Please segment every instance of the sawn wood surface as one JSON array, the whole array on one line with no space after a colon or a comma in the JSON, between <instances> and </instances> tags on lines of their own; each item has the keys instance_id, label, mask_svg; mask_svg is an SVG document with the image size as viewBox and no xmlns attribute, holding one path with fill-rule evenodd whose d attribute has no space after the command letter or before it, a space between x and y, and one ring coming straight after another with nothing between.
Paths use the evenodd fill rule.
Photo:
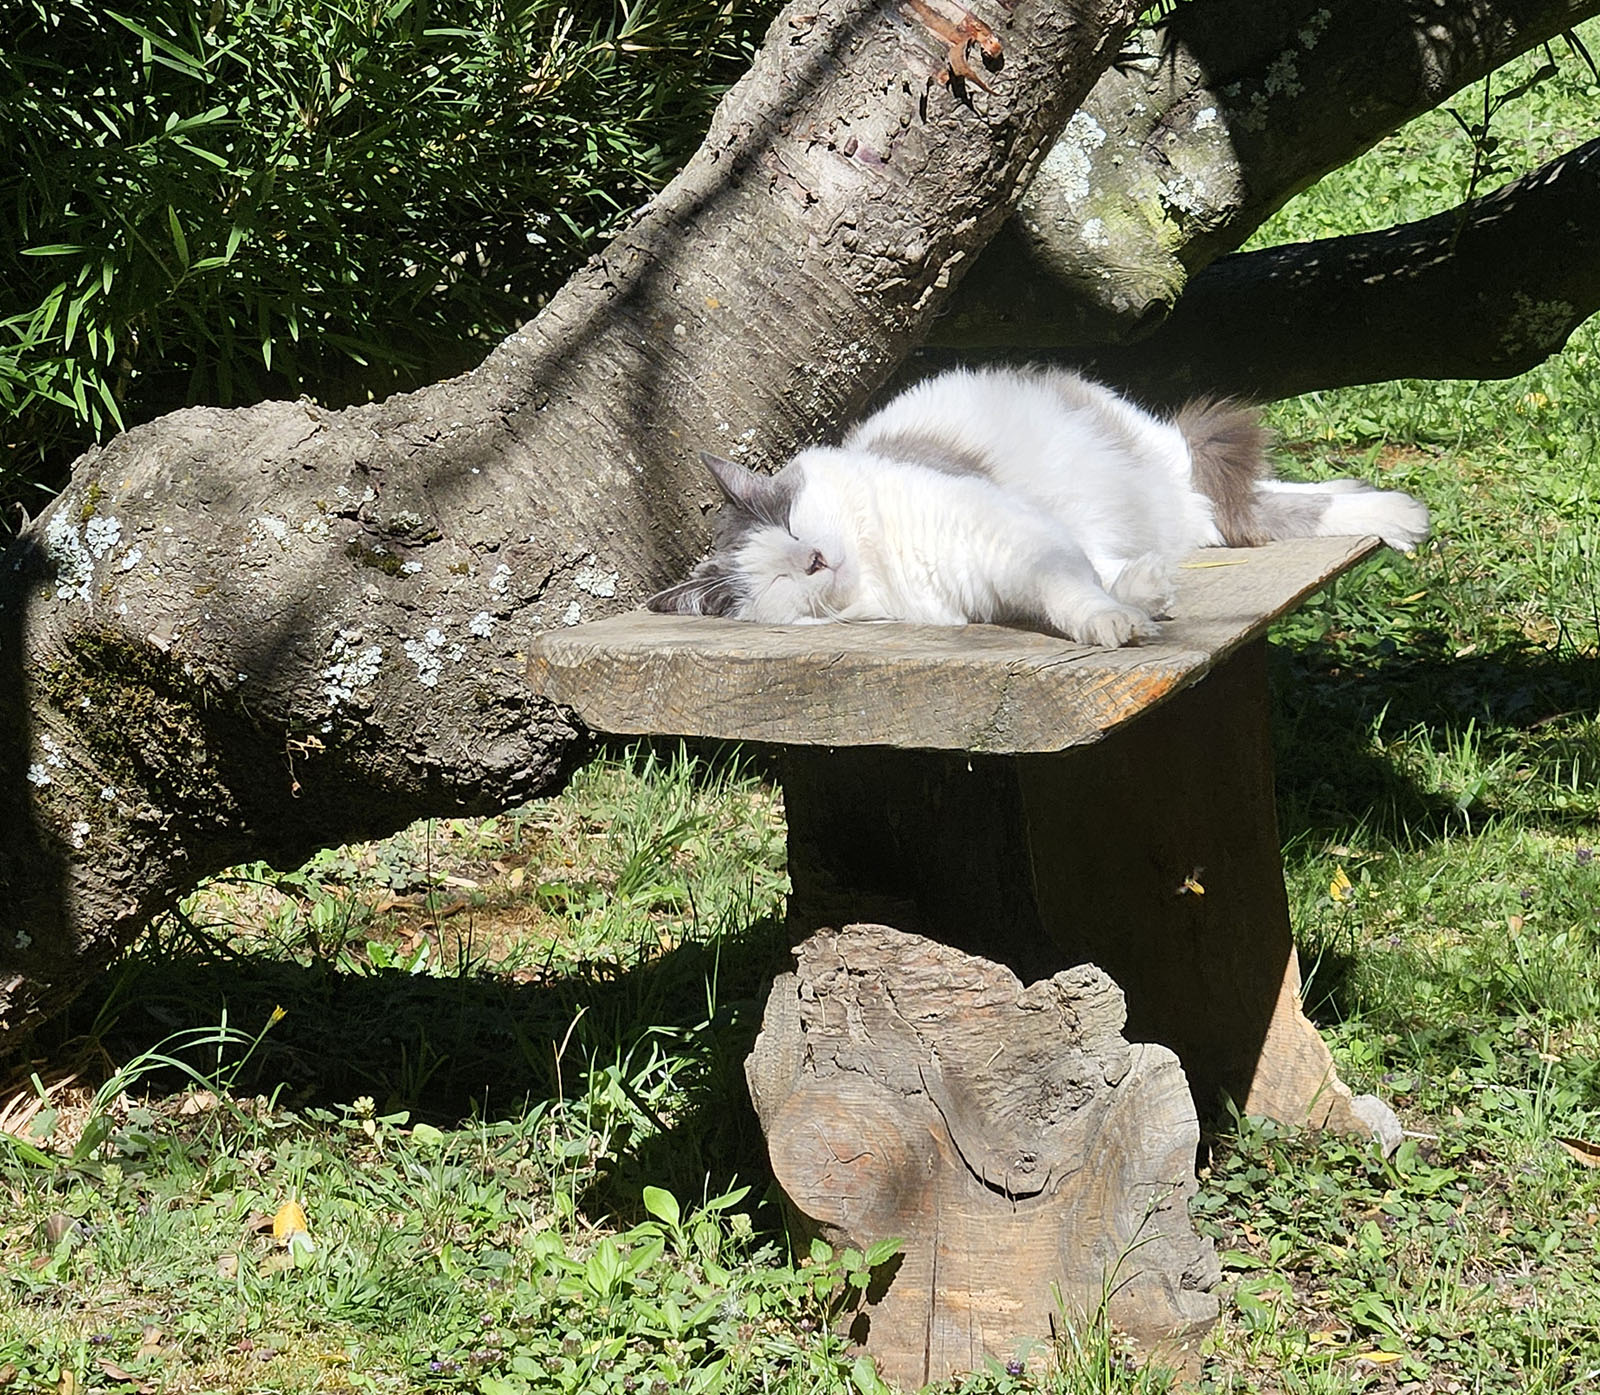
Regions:
<instances>
[{"instance_id":1,"label":"sawn wood surface","mask_svg":"<svg viewBox=\"0 0 1600 1395\"><path fill-rule=\"evenodd\" d=\"M1312 538L1248 549L1203 549L1183 565L1174 613L1156 642L1116 650L1086 646L1043 634L994 626L945 627L894 623L769 626L724 619L632 612L587 624L541 632L530 647L529 678L538 693L572 709L589 729L621 734L680 734L799 745L875 746L999 753L1049 752L1091 742L1197 680L1276 619L1380 546L1373 538Z\"/></svg>"}]
</instances>

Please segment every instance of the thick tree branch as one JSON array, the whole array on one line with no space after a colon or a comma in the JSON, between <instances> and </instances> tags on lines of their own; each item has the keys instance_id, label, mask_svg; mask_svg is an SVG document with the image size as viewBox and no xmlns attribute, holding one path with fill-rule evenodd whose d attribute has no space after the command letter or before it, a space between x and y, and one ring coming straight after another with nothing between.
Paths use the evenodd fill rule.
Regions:
<instances>
[{"instance_id":1,"label":"thick tree branch","mask_svg":"<svg viewBox=\"0 0 1600 1395\"><path fill-rule=\"evenodd\" d=\"M1525 371L1561 349L1572 331L1600 308L1600 143L1598 139L1459 209L1384 231L1273 248L1221 259L1195 277L1174 313L1153 335L1135 345L1109 347L1078 362L1154 401L1174 402L1201 391L1271 400L1318 389L1403 378L1505 378Z\"/></svg>"},{"instance_id":2,"label":"thick tree branch","mask_svg":"<svg viewBox=\"0 0 1600 1395\"><path fill-rule=\"evenodd\" d=\"M976 19L950 0L807 0L780 13L750 73L726 98L698 155L633 224L475 372L419 393L340 413L294 403L182 412L132 432L79 462L69 487L5 558L0 583L0 1042L58 1006L123 943L209 871L249 856L290 863L313 849L458 807L497 807L553 788L576 735L560 711L528 695L522 649L532 630L629 606L703 547L713 495L694 459L695 447L771 459L845 420L920 338L959 274L1003 219L1084 93L1118 50L1132 20L1132 0L975 0ZM997 38L1004 65L985 73L980 48L953 49L939 18Z\"/></svg>"},{"instance_id":3,"label":"thick tree branch","mask_svg":"<svg viewBox=\"0 0 1600 1395\"><path fill-rule=\"evenodd\" d=\"M935 332L935 343L949 348L1055 347L1129 341L1150 330L1175 305L1191 274L1240 245L1291 196L1466 85L1600 10L1600 0L1411 0L1357 0L1332 12L1320 1L1193 0L1176 8L1160 28L1137 36L1126 59L1102 77L1035 178L1016 216L990 246Z\"/></svg>"}]
</instances>

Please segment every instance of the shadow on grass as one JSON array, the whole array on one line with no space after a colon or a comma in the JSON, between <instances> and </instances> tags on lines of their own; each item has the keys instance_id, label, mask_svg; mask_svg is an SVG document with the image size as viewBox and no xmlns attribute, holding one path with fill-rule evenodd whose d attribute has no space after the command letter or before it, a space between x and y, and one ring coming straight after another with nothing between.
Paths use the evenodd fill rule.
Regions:
<instances>
[{"instance_id":1,"label":"shadow on grass","mask_svg":"<svg viewBox=\"0 0 1600 1395\"><path fill-rule=\"evenodd\" d=\"M233 1077L227 1075L241 1053L230 1050L219 1073L213 1046L187 1060L202 1075L228 1080L235 1096L269 1095L288 1108L339 1108L368 1095L381 1115L401 1110L440 1127L516 1118L551 1102L585 1100L587 1126L614 1160L580 1203L609 1211L634 1211L641 1185L653 1183L687 1197L766 1177L765 1145L743 1081L743 1062L755 1038L771 977L791 965L782 921L769 918L708 943L690 943L642 964L553 970L528 983L481 973L442 977L386 969L357 974L258 955L219 957L211 946L147 939L48 1030L58 1044L87 1036L120 1063L159 1048L177 1032L222 1021L253 1037L280 1005L286 1010ZM178 1071L148 1076L152 1090L181 1090L192 1082ZM582 1141L585 1124L568 1122L562 1132Z\"/></svg>"},{"instance_id":2,"label":"shadow on grass","mask_svg":"<svg viewBox=\"0 0 1600 1395\"><path fill-rule=\"evenodd\" d=\"M1411 852L1445 840L1457 840L1463 861L1475 856L1467 834L1482 834L1508 821L1557 833L1572 829L1581 843L1592 829L1600 774L1600 666L1593 657L1521 646L1462 656L1427 650L1355 653L1332 645L1272 646L1270 658L1280 837L1314 856L1327 847L1387 845ZM1475 1014L1438 1025L1419 1006L1417 986L1437 980L1440 994L1452 996L1464 975L1472 974L1478 1001L1548 1006L1545 966L1519 957L1538 952L1537 942L1483 961L1436 963L1394 935L1371 943L1334 915L1331 924L1296 924L1310 1017L1325 1026L1358 1013L1417 1043L1424 1036L1461 1053L1483 1024ZM1448 777L1475 763L1483 786Z\"/></svg>"},{"instance_id":3,"label":"shadow on grass","mask_svg":"<svg viewBox=\"0 0 1600 1395\"><path fill-rule=\"evenodd\" d=\"M369 1095L382 1113L401 1110L440 1126L517 1117L546 1102L612 1095L616 1107L592 1124L616 1162L585 1201L599 1210L630 1211L646 1181L686 1196L768 1176L764 1145L743 1081L743 1062L755 1038L770 978L789 967L789 937L780 921L764 920L705 944L690 943L639 965L553 969L527 982L489 975L429 976L388 969L357 974L260 956L226 957L201 940L149 939L48 1029L55 1044L84 1035L102 1040L113 1060L128 1061L183 1029L222 1021L253 1035L280 1005L286 1010L234 1081L237 1092L275 1094L288 1107L339 1107ZM1342 842L1359 832L1418 845L1461 831L1461 809L1444 793L1428 788L1375 746L1372 733L1422 730L1439 746L1472 729L1491 744L1516 740L1542 760L1580 762L1591 777L1600 749L1571 737L1572 718L1591 719L1600 703L1600 673L1592 660L1518 649L1459 658L1431 653L1358 655L1323 644L1271 649L1281 833L1287 839ZM1357 960L1339 944L1317 948L1311 1010L1324 1021L1339 1016ZM677 1071L671 1115L663 1118L651 1093ZM1500 817L1492 805L1472 814L1476 827ZM201 1073L215 1069L215 1059L195 1059ZM152 1082L181 1089L183 1079Z\"/></svg>"},{"instance_id":4,"label":"shadow on grass","mask_svg":"<svg viewBox=\"0 0 1600 1395\"><path fill-rule=\"evenodd\" d=\"M1362 656L1324 645L1274 646L1269 648L1280 834L1285 844L1298 840L1343 842L1359 833L1413 847L1494 822L1506 812L1490 791L1464 808L1461 791L1431 787L1374 744L1375 728L1389 739L1420 730L1435 750L1448 751L1475 739L1493 756L1517 739L1535 776L1555 777L1560 766L1591 787L1600 775L1600 741L1569 737L1568 719L1594 718L1600 709L1600 665L1593 656L1560 655L1526 646L1461 657L1435 652L1394 652L1392 645ZM1537 816L1555 824L1590 816L1586 808L1570 813L1552 805Z\"/></svg>"}]
</instances>

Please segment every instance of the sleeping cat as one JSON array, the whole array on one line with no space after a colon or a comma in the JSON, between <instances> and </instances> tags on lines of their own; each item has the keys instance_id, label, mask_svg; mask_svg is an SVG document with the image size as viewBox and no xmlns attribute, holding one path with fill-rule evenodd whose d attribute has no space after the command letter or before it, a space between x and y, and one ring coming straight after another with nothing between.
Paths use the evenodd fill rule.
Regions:
<instances>
[{"instance_id":1,"label":"sleeping cat","mask_svg":"<svg viewBox=\"0 0 1600 1395\"><path fill-rule=\"evenodd\" d=\"M727 616L771 623L902 620L949 625L988 621L1042 630L1087 644L1117 646L1152 636L1171 605L1177 566L1193 548L1318 535L1373 535L1407 551L1427 534L1428 510L1413 497L1351 480L1302 485L1270 478L1264 431L1253 412L1234 403L1197 399L1163 421L1095 383L1065 371L1000 369L949 371L911 387L851 431L841 446L804 449L772 477L711 456L701 456L726 498L715 550L683 581L649 598L653 610Z\"/></svg>"}]
</instances>

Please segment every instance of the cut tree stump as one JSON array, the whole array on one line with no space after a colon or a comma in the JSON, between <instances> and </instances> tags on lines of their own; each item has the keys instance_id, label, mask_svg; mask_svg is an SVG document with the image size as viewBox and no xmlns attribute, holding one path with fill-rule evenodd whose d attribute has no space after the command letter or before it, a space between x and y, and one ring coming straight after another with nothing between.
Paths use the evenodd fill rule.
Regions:
<instances>
[{"instance_id":1,"label":"cut tree stump","mask_svg":"<svg viewBox=\"0 0 1600 1395\"><path fill-rule=\"evenodd\" d=\"M1188 1220L1199 1126L1184 1075L1170 1050L1125 1041L1123 994L1101 970L1082 964L1025 987L1008 969L927 939L873 924L817 933L798 948L798 970L776 981L746 1073L779 1183L804 1229L840 1246L865 1247L891 1236L905 1241L890 1282L859 1315L853 1332L891 1382L911 1388L981 1367L985 1357L1023 1359L1065 1319L1081 1328L1101 1310L1135 1340L1166 1349L1202 1332L1218 1315L1216 1253Z\"/></svg>"}]
</instances>

